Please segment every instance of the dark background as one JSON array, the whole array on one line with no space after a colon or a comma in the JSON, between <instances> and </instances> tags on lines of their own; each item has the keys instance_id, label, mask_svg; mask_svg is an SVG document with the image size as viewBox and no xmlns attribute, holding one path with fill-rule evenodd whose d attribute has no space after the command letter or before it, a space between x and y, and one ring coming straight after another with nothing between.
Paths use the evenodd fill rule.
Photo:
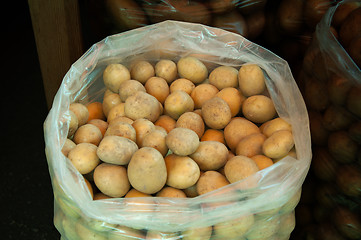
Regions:
<instances>
[{"instance_id":1,"label":"dark background","mask_svg":"<svg viewBox=\"0 0 361 240\"><path fill-rule=\"evenodd\" d=\"M2 127L6 134L2 135L2 148L0 173L1 185L1 219L2 239L35 239L39 240L60 239L60 235L53 224L53 195L45 152L43 125L48 113L36 48L28 5L26 0L20 1L8 1L7 6L3 6L2 17L6 16L6 20L2 22L2 40L1 55L3 59L2 70L2 118L5 118L5 123Z\"/></svg>"}]
</instances>

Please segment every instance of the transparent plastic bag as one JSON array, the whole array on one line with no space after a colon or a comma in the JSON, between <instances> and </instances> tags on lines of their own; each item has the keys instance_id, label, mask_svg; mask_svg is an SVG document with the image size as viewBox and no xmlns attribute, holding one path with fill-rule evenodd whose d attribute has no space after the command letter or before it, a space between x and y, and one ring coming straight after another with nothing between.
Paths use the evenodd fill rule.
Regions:
<instances>
[{"instance_id":1,"label":"transparent plastic bag","mask_svg":"<svg viewBox=\"0 0 361 240\"><path fill-rule=\"evenodd\" d=\"M301 192L301 187L309 169L311 156L311 144L307 112L303 99L293 78L287 63L276 55L239 35L219 29L197 24L173 21L166 21L108 37L92 46L79 60L74 63L66 75L54 99L52 108L44 124L47 158L55 196L55 224L65 239L82 239L81 235L90 234L95 239L143 239L147 235L154 234L162 239L196 239L193 234L200 235L198 239L209 239L208 235L212 235L211 239L242 239L242 235L250 239L287 239L294 227L294 215L293 211L299 200ZM129 199L119 198L93 201L82 176L61 152L62 147L67 137L69 125L69 103L76 102L86 103L94 101L101 101L105 89L102 79L102 73L107 64L118 62L127 66L134 59L145 59L152 62L165 58L177 61L181 56L196 55L210 70L222 64L238 68L245 63L256 63L263 69L266 77L266 84L279 116L283 118L291 124L297 153L297 159L287 156L273 165L243 180L194 198L181 199L167 198L133 198Z\"/></svg>"}]
</instances>

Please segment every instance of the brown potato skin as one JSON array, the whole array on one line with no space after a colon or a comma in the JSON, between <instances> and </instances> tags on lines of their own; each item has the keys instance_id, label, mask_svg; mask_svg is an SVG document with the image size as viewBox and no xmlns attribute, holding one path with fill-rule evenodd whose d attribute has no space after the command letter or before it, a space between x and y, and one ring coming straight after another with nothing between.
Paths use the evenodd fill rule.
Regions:
<instances>
[{"instance_id":1,"label":"brown potato skin","mask_svg":"<svg viewBox=\"0 0 361 240\"><path fill-rule=\"evenodd\" d=\"M219 142L215 141L202 141L204 142L200 142L199 146L195 152L190 155L189 155L199 166L202 171L214 170L218 170L220 168L224 166L227 161L228 154L228 150L226 146L223 144Z\"/></svg>"},{"instance_id":2,"label":"brown potato skin","mask_svg":"<svg viewBox=\"0 0 361 240\"><path fill-rule=\"evenodd\" d=\"M215 98L210 99L203 103L202 107L202 111L201 113L205 123L209 128L216 129L222 129L227 126L227 125L230 121L232 116L231 110L229 106L223 99L218 97L213 97Z\"/></svg>"},{"instance_id":3,"label":"brown potato skin","mask_svg":"<svg viewBox=\"0 0 361 240\"><path fill-rule=\"evenodd\" d=\"M233 183L246 178L257 172L259 169L257 165L254 160L245 156L236 156L228 160L224 168L225 173L227 180L231 183Z\"/></svg>"},{"instance_id":4,"label":"brown potato skin","mask_svg":"<svg viewBox=\"0 0 361 240\"><path fill-rule=\"evenodd\" d=\"M181 156L186 156L191 154L196 151L199 145L199 137L194 131L187 128L181 128L177 127L170 131L166 137L166 143L169 149L174 153Z\"/></svg>"},{"instance_id":5,"label":"brown potato skin","mask_svg":"<svg viewBox=\"0 0 361 240\"><path fill-rule=\"evenodd\" d=\"M192 112L185 112L180 116L176 122L176 126L174 127L181 127L190 129L197 133L198 137L200 138L202 137L205 130L205 125L201 116L196 113Z\"/></svg>"},{"instance_id":6,"label":"brown potato skin","mask_svg":"<svg viewBox=\"0 0 361 240\"><path fill-rule=\"evenodd\" d=\"M346 49L348 48L351 41L352 41L353 37L358 36L361 34L361 24L360 26L361 18L361 8L356 8L358 9L353 10L345 19L340 27L339 33L339 37L340 41L342 44Z\"/></svg>"}]
</instances>

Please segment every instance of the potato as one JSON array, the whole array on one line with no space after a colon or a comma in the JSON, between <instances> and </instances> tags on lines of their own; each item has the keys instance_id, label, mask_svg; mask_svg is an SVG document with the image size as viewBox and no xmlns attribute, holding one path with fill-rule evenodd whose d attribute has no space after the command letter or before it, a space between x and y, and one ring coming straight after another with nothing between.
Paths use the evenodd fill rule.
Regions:
<instances>
[{"instance_id":1,"label":"potato","mask_svg":"<svg viewBox=\"0 0 361 240\"><path fill-rule=\"evenodd\" d=\"M355 120L356 119L354 115L341 106L330 105L325 111L323 114L323 117L322 121L323 125L327 130L332 131L336 131L346 129L352 124ZM361 102L361 97L360 100Z\"/></svg>"},{"instance_id":2,"label":"potato","mask_svg":"<svg viewBox=\"0 0 361 240\"><path fill-rule=\"evenodd\" d=\"M167 132L168 133L173 129L175 128L176 124L176 120L171 117L167 115L161 115L158 119L154 124L154 125L159 126L165 129Z\"/></svg>"},{"instance_id":3,"label":"potato","mask_svg":"<svg viewBox=\"0 0 361 240\"><path fill-rule=\"evenodd\" d=\"M260 133L260 129L255 124L248 120L244 118L240 117L236 117L231 119L230 123L224 128L224 134L226 142L231 151L235 152L237 145L241 139L249 135L256 133Z\"/></svg>"},{"instance_id":4,"label":"potato","mask_svg":"<svg viewBox=\"0 0 361 240\"><path fill-rule=\"evenodd\" d=\"M174 127L179 127L186 128L190 129L197 133L198 137L201 138L204 132L205 128L205 126L202 117L197 114L193 112L185 112L180 116L176 122L176 126Z\"/></svg>"},{"instance_id":5,"label":"potato","mask_svg":"<svg viewBox=\"0 0 361 240\"><path fill-rule=\"evenodd\" d=\"M205 171L212 170L216 170L224 166L227 161L228 154L228 150L226 146L223 144L219 142L215 141L203 141L205 142L200 142L199 146L195 152L190 155L189 155L199 166L201 170Z\"/></svg>"},{"instance_id":6,"label":"potato","mask_svg":"<svg viewBox=\"0 0 361 240\"><path fill-rule=\"evenodd\" d=\"M86 124L81 126L77 129L77 130L74 135L73 140L76 144L83 143L88 142L86 143L91 143L97 146L100 142L103 136L99 128L92 124Z\"/></svg>"},{"instance_id":7,"label":"potato","mask_svg":"<svg viewBox=\"0 0 361 240\"><path fill-rule=\"evenodd\" d=\"M187 197L185 193L181 190L176 188L170 187L164 187L163 189L159 191L156 195L158 197L162 197L179 198L185 198Z\"/></svg>"},{"instance_id":8,"label":"potato","mask_svg":"<svg viewBox=\"0 0 361 240\"><path fill-rule=\"evenodd\" d=\"M130 190L130 186L127 175L127 171L125 167L117 165L106 163L102 163L96 167L94 171L94 182L98 189L104 194L109 196L118 198L123 196Z\"/></svg>"},{"instance_id":9,"label":"potato","mask_svg":"<svg viewBox=\"0 0 361 240\"><path fill-rule=\"evenodd\" d=\"M141 230L135 229L128 227L120 225L118 225L115 229L109 232L108 236L108 240L122 240L141 239L145 239L145 235L143 231Z\"/></svg>"},{"instance_id":10,"label":"potato","mask_svg":"<svg viewBox=\"0 0 361 240\"><path fill-rule=\"evenodd\" d=\"M208 226L207 227L193 228L187 229L187 230L182 232L182 239L185 240L208 240L211 238L212 232L212 226Z\"/></svg>"},{"instance_id":11,"label":"potato","mask_svg":"<svg viewBox=\"0 0 361 240\"><path fill-rule=\"evenodd\" d=\"M146 236L145 240L168 240L179 239L179 234L176 232L165 232L153 230L148 230Z\"/></svg>"},{"instance_id":12,"label":"potato","mask_svg":"<svg viewBox=\"0 0 361 240\"><path fill-rule=\"evenodd\" d=\"M141 147L151 147L156 149L157 150L164 156L168 153L168 147L167 147L165 139L166 139L167 133L160 130L156 130L156 129L144 136Z\"/></svg>"},{"instance_id":13,"label":"potato","mask_svg":"<svg viewBox=\"0 0 361 240\"><path fill-rule=\"evenodd\" d=\"M331 6L331 1L329 0L306 0L304 4L304 14L303 18L305 23L313 30L316 28L317 23L319 23L323 16L326 12Z\"/></svg>"},{"instance_id":14,"label":"potato","mask_svg":"<svg viewBox=\"0 0 361 240\"><path fill-rule=\"evenodd\" d=\"M152 197L152 195L143 193L133 188L134 189L129 190L127 194L123 197L126 198L142 197Z\"/></svg>"},{"instance_id":15,"label":"potato","mask_svg":"<svg viewBox=\"0 0 361 240\"><path fill-rule=\"evenodd\" d=\"M255 155L251 157L252 161L253 159L257 165L259 169L260 170L264 169L272 165L273 165L273 163L272 159L269 158L263 155Z\"/></svg>"},{"instance_id":16,"label":"potato","mask_svg":"<svg viewBox=\"0 0 361 240\"><path fill-rule=\"evenodd\" d=\"M254 64L244 64L239 70L238 75L239 87L243 95L247 97L254 95L258 95L262 93L265 89L266 88L265 83L265 78L262 70L258 65Z\"/></svg>"},{"instance_id":17,"label":"potato","mask_svg":"<svg viewBox=\"0 0 361 240\"><path fill-rule=\"evenodd\" d=\"M125 102L128 97L134 94L139 91L146 92L146 90L144 86L139 81L133 80L129 79L131 80L127 80L121 83L119 89L119 95L123 103L124 102Z\"/></svg>"},{"instance_id":18,"label":"potato","mask_svg":"<svg viewBox=\"0 0 361 240\"><path fill-rule=\"evenodd\" d=\"M161 59L163 60L158 61L155 66L155 72L156 76L161 78L165 79L167 83L170 83L176 79L177 75L177 65L171 60L165 59Z\"/></svg>"},{"instance_id":19,"label":"potato","mask_svg":"<svg viewBox=\"0 0 361 240\"><path fill-rule=\"evenodd\" d=\"M180 90L177 90L168 95L168 96L165 100L164 104L164 108L165 114L170 116L171 117L176 120L184 113L193 111L194 107L194 103L192 98L185 92Z\"/></svg>"},{"instance_id":20,"label":"potato","mask_svg":"<svg viewBox=\"0 0 361 240\"><path fill-rule=\"evenodd\" d=\"M139 147L141 147L144 137L155 129L155 128L154 124L150 121L144 118L140 118L140 119L135 120L132 125L136 132L136 142Z\"/></svg>"},{"instance_id":21,"label":"potato","mask_svg":"<svg viewBox=\"0 0 361 240\"><path fill-rule=\"evenodd\" d=\"M352 124L348 130L348 133L351 139L359 144L361 144L361 122L360 120Z\"/></svg>"},{"instance_id":22,"label":"potato","mask_svg":"<svg viewBox=\"0 0 361 240\"><path fill-rule=\"evenodd\" d=\"M361 68L361 33L359 33L359 35L355 37L351 40L349 45L347 49L347 51L349 55L359 68Z\"/></svg>"},{"instance_id":23,"label":"potato","mask_svg":"<svg viewBox=\"0 0 361 240\"><path fill-rule=\"evenodd\" d=\"M254 224L250 229L245 235L244 237L247 239L271 239L271 235L272 237L277 232L279 225L279 219L278 217L274 217L274 218L258 220L256 220L257 224Z\"/></svg>"},{"instance_id":24,"label":"potato","mask_svg":"<svg viewBox=\"0 0 361 240\"><path fill-rule=\"evenodd\" d=\"M73 112L76 116L78 121L78 127L79 127L87 123L89 116L89 112L86 106L80 103L71 103L69 107L69 110Z\"/></svg>"},{"instance_id":25,"label":"potato","mask_svg":"<svg viewBox=\"0 0 361 240\"><path fill-rule=\"evenodd\" d=\"M205 194L225 186L229 184L229 181L220 173L216 171L207 171L202 174L199 179L197 183L197 191L199 195Z\"/></svg>"},{"instance_id":26,"label":"potato","mask_svg":"<svg viewBox=\"0 0 361 240\"><path fill-rule=\"evenodd\" d=\"M204 132L204 133L202 137L201 136L201 141L217 141L223 144L225 144L224 134L222 130L208 129Z\"/></svg>"},{"instance_id":27,"label":"potato","mask_svg":"<svg viewBox=\"0 0 361 240\"><path fill-rule=\"evenodd\" d=\"M167 171L165 163L162 155L156 149L148 147L143 147L136 151L133 155L128 165L128 177L129 181L134 188L139 191L148 194L152 194L157 192L162 189L165 184L167 180Z\"/></svg>"},{"instance_id":28,"label":"potato","mask_svg":"<svg viewBox=\"0 0 361 240\"><path fill-rule=\"evenodd\" d=\"M258 38L264 31L266 24L266 15L264 10L259 10L254 13L250 15L246 16L246 21L248 32L248 39L252 40ZM268 0L264 0L266 1Z\"/></svg>"},{"instance_id":29,"label":"potato","mask_svg":"<svg viewBox=\"0 0 361 240\"><path fill-rule=\"evenodd\" d=\"M142 61L137 61L131 68L130 72L131 78L132 79L136 80L143 84L150 78L155 76L155 71L153 66L147 61L141 60Z\"/></svg>"},{"instance_id":30,"label":"potato","mask_svg":"<svg viewBox=\"0 0 361 240\"><path fill-rule=\"evenodd\" d=\"M336 28L340 27L343 22L350 13L354 10L360 7L361 7L361 3L356 1L354 2L344 2L344 3L339 5L335 11L333 16L332 19L332 25L336 27Z\"/></svg>"},{"instance_id":31,"label":"potato","mask_svg":"<svg viewBox=\"0 0 361 240\"><path fill-rule=\"evenodd\" d=\"M240 140L241 141L237 144L236 151L236 155L242 155L248 157L252 157L256 155L262 154L262 146L265 140L266 140L266 136L261 133L256 133L247 136Z\"/></svg>"},{"instance_id":32,"label":"potato","mask_svg":"<svg viewBox=\"0 0 361 240\"><path fill-rule=\"evenodd\" d=\"M178 73L181 78L185 78L191 81L195 84L201 83L202 82L206 79L208 75L208 71L205 65L198 59L194 57L190 56L186 56L179 59L178 64L177 62Z\"/></svg>"},{"instance_id":33,"label":"potato","mask_svg":"<svg viewBox=\"0 0 361 240\"><path fill-rule=\"evenodd\" d=\"M191 81L187 79L183 78L179 78L171 83L170 88L170 93L171 93L177 90L181 90L185 92L190 95L194 88L195 88L195 84Z\"/></svg>"},{"instance_id":34,"label":"potato","mask_svg":"<svg viewBox=\"0 0 361 240\"><path fill-rule=\"evenodd\" d=\"M278 117L279 118L276 118L266 122L260 126L261 132L267 137L271 136L274 132L281 130L285 130L292 131L292 127L288 122L283 119Z\"/></svg>"},{"instance_id":35,"label":"potato","mask_svg":"<svg viewBox=\"0 0 361 240\"><path fill-rule=\"evenodd\" d=\"M356 85L358 86L355 86L351 89L347 98L347 102L346 103L347 109L359 118L361 118L361 85Z\"/></svg>"},{"instance_id":36,"label":"potato","mask_svg":"<svg viewBox=\"0 0 361 240\"><path fill-rule=\"evenodd\" d=\"M245 18L236 10L222 14L214 15L212 21L212 25L218 28L220 28L243 36L246 37L248 36L248 32L247 25Z\"/></svg>"},{"instance_id":37,"label":"potato","mask_svg":"<svg viewBox=\"0 0 361 240\"><path fill-rule=\"evenodd\" d=\"M67 158L69 151L70 153L70 149L71 151L76 145L73 141L67 138L66 140L65 138L65 141L61 151L62 151L62 152Z\"/></svg>"},{"instance_id":38,"label":"potato","mask_svg":"<svg viewBox=\"0 0 361 240\"><path fill-rule=\"evenodd\" d=\"M102 232L96 231L89 227L85 221L80 221L82 220L78 221L77 221L74 227L75 227L75 230L78 236L77 240L78 239L83 240L106 240L107 238L106 234Z\"/></svg>"},{"instance_id":39,"label":"potato","mask_svg":"<svg viewBox=\"0 0 361 240\"><path fill-rule=\"evenodd\" d=\"M91 124L97 127L98 127L104 137L104 135L108 127L108 123L106 121L99 119L90 119L92 120L88 121L88 124Z\"/></svg>"},{"instance_id":40,"label":"potato","mask_svg":"<svg viewBox=\"0 0 361 240\"><path fill-rule=\"evenodd\" d=\"M230 87L237 88L238 86L238 70L232 67L228 66L220 66L216 68L209 74L209 83L215 86L220 90Z\"/></svg>"},{"instance_id":41,"label":"potato","mask_svg":"<svg viewBox=\"0 0 361 240\"><path fill-rule=\"evenodd\" d=\"M169 88L168 84L165 79L164 79L160 77L152 77L148 79L145 84L145 88L147 92L148 93L156 98L160 103L164 104L165 99L166 99L169 94Z\"/></svg>"},{"instance_id":42,"label":"potato","mask_svg":"<svg viewBox=\"0 0 361 240\"><path fill-rule=\"evenodd\" d=\"M107 117L107 122L109 123L114 119L118 117L124 117L125 115L124 106L126 105L122 102L120 102L120 103L112 107L109 111Z\"/></svg>"},{"instance_id":43,"label":"potato","mask_svg":"<svg viewBox=\"0 0 361 240\"><path fill-rule=\"evenodd\" d=\"M294 145L294 141L293 136L291 131L285 130L280 130L275 132L269 137L264 141L262 148L264 155L270 158L280 158L286 156L291 149L292 149Z\"/></svg>"},{"instance_id":44,"label":"potato","mask_svg":"<svg viewBox=\"0 0 361 240\"><path fill-rule=\"evenodd\" d=\"M232 220L229 220L218 223L214 225L214 235L215 235L217 239L237 239L245 234L252 226L255 222L254 215L252 214L245 214L245 215Z\"/></svg>"},{"instance_id":45,"label":"potato","mask_svg":"<svg viewBox=\"0 0 361 240\"><path fill-rule=\"evenodd\" d=\"M358 36L361 32L361 27L359 23L361 22L361 8L357 8L351 12L350 13L345 19L341 25L339 31L339 36L341 44L347 49L354 36Z\"/></svg>"},{"instance_id":46,"label":"potato","mask_svg":"<svg viewBox=\"0 0 361 240\"><path fill-rule=\"evenodd\" d=\"M199 139L197 134L193 131L189 129L185 128L174 128L174 129L170 131L166 137L166 143L169 149L174 153L181 156L186 156L191 154L196 151L199 145Z\"/></svg>"},{"instance_id":47,"label":"potato","mask_svg":"<svg viewBox=\"0 0 361 240\"><path fill-rule=\"evenodd\" d=\"M273 102L269 97L262 95L254 95L249 97L245 100L244 101L242 105L242 112L245 117L249 120L256 123L263 123L270 120L276 115L276 111Z\"/></svg>"},{"instance_id":48,"label":"potato","mask_svg":"<svg viewBox=\"0 0 361 240\"><path fill-rule=\"evenodd\" d=\"M328 142L328 149L330 153L338 163L351 163L355 161L356 160L358 145L355 141L353 141L346 131L335 131L337 132L333 132L329 135Z\"/></svg>"},{"instance_id":49,"label":"potato","mask_svg":"<svg viewBox=\"0 0 361 240\"><path fill-rule=\"evenodd\" d=\"M166 185L179 189L184 189L192 186L198 181L200 174L200 170L196 162L191 158L187 156L179 156L174 154L170 154L165 157L165 162L167 170L167 180Z\"/></svg>"},{"instance_id":50,"label":"potato","mask_svg":"<svg viewBox=\"0 0 361 240\"><path fill-rule=\"evenodd\" d=\"M105 95L103 99L102 105L104 114L107 118L111 109L115 106L121 103L123 103L122 102L118 93L110 93L106 95Z\"/></svg>"},{"instance_id":51,"label":"potato","mask_svg":"<svg viewBox=\"0 0 361 240\"><path fill-rule=\"evenodd\" d=\"M216 87L210 84L204 83L196 86L193 90L190 96L191 96L194 102L194 108L199 109L197 108L201 108L204 102L214 97L219 91Z\"/></svg>"},{"instance_id":52,"label":"potato","mask_svg":"<svg viewBox=\"0 0 361 240\"><path fill-rule=\"evenodd\" d=\"M299 34L301 31L304 23L303 14L304 1L302 0L282 0L278 8L277 14L277 18L281 29L283 30L288 34Z\"/></svg>"},{"instance_id":53,"label":"potato","mask_svg":"<svg viewBox=\"0 0 361 240\"><path fill-rule=\"evenodd\" d=\"M160 109L159 102L156 98L149 94L141 91L139 91L127 98L125 102L124 111L125 111L125 115L133 120L139 119L141 118L145 118L151 121L151 122L155 122L158 118L160 115Z\"/></svg>"},{"instance_id":54,"label":"potato","mask_svg":"<svg viewBox=\"0 0 361 240\"><path fill-rule=\"evenodd\" d=\"M69 115L70 119L69 124L69 128L68 132L67 137L72 137L78 128L79 124L76 114L72 111L69 111Z\"/></svg>"},{"instance_id":55,"label":"potato","mask_svg":"<svg viewBox=\"0 0 361 240\"><path fill-rule=\"evenodd\" d=\"M232 117L236 116L240 111L243 101L244 103L245 98L240 92L238 89L230 87L226 87L228 88L224 88L215 95L216 97L220 97L222 99L227 103L230 108Z\"/></svg>"},{"instance_id":56,"label":"potato","mask_svg":"<svg viewBox=\"0 0 361 240\"><path fill-rule=\"evenodd\" d=\"M132 125L134 122L135 121L127 117L123 116L119 116L115 118L108 123L111 124L115 124L119 122L127 123Z\"/></svg>"},{"instance_id":57,"label":"potato","mask_svg":"<svg viewBox=\"0 0 361 240\"><path fill-rule=\"evenodd\" d=\"M86 174L90 172L95 169L95 168L100 162L100 161L96 153L98 147L93 144L89 143L80 143L68 153L68 157L69 159L77 170L82 174Z\"/></svg>"},{"instance_id":58,"label":"potato","mask_svg":"<svg viewBox=\"0 0 361 240\"><path fill-rule=\"evenodd\" d=\"M293 211L299 202L301 197L302 189L303 188L301 188L297 190L284 205L283 204L279 212L281 214L289 213L289 212Z\"/></svg>"},{"instance_id":59,"label":"potato","mask_svg":"<svg viewBox=\"0 0 361 240\"><path fill-rule=\"evenodd\" d=\"M118 63L113 63L115 64L109 64L105 69L103 73L103 80L106 87L110 90L115 93L118 93L121 83L127 80L130 80L130 73L128 69L123 65Z\"/></svg>"},{"instance_id":60,"label":"potato","mask_svg":"<svg viewBox=\"0 0 361 240\"><path fill-rule=\"evenodd\" d=\"M236 156L230 159L229 159L225 165L224 169L227 180L231 183L233 183L246 178L252 175L258 171L260 170L254 160L245 156Z\"/></svg>"},{"instance_id":61,"label":"potato","mask_svg":"<svg viewBox=\"0 0 361 240\"><path fill-rule=\"evenodd\" d=\"M127 138L135 142L136 140L136 131L132 125L128 123L122 122L115 122L111 124L110 124L107 129L104 136L119 136Z\"/></svg>"},{"instance_id":62,"label":"potato","mask_svg":"<svg viewBox=\"0 0 361 240\"><path fill-rule=\"evenodd\" d=\"M215 98L210 99L203 103L202 108L202 117L204 120L205 124L209 127L213 129L222 129L227 126L231 119L231 111L227 103L222 99L218 97L213 97Z\"/></svg>"},{"instance_id":63,"label":"potato","mask_svg":"<svg viewBox=\"0 0 361 240\"><path fill-rule=\"evenodd\" d=\"M314 145L322 146L327 145L327 140L329 135L329 131L324 127L323 122L323 118L320 112L309 110L308 115L309 113L310 130L311 136L311 140Z\"/></svg>"},{"instance_id":64,"label":"potato","mask_svg":"<svg viewBox=\"0 0 361 240\"><path fill-rule=\"evenodd\" d=\"M107 136L102 139L99 145L97 151L97 156L104 162L112 164L120 165L124 165L128 164L132 156L138 149L138 147L135 142L127 138L119 136Z\"/></svg>"}]
</instances>

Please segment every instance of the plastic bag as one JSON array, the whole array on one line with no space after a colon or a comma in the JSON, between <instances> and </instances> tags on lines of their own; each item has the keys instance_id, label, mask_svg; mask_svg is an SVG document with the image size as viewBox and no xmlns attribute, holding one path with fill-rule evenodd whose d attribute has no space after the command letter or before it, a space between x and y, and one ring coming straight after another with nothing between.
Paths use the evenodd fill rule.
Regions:
<instances>
[{"instance_id":1,"label":"plastic bag","mask_svg":"<svg viewBox=\"0 0 361 240\"><path fill-rule=\"evenodd\" d=\"M126 236L134 235L141 239L147 234L161 232L164 239L177 239L189 237L194 240L190 232L202 234L201 229L211 229L212 239L239 239L243 235L251 239L287 239L294 227L294 209L300 197L301 187L309 168L311 156L310 137L307 112L303 99L293 78L287 63L269 51L251 42L239 35L219 29L197 24L173 21L167 21L151 25L108 37L102 41L95 44L74 64L66 75L54 99L52 107L44 125L47 158L55 195L55 225L66 239L77 239L80 235L89 234L111 239L122 239ZM102 73L107 64L118 62L127 65L131 61L137 59L146 59L151 62L166 58L177 61L181 56L196 55L210 70L221 64L238 68L245 63L256 63L264 70L266 77L266 84L279 116L289 122L292 127L298 159L288 156L270 167L258 172L246 179L197 197L184 199L162 198L136 198L128 199L120 198L93 201L82 176L61 152L62 147L67 137L69 120L69 104L75 101L85 103L100 100L105 90L102 78ZM199 239L207 239L205 232ZM230 234L228 238L221 234Z\"/></svg>"},{"instance_id":2,"label":"plastic bag","mask_svg":"<svg viewBox=\"0 0 361 240\"><path fill-rule=\"evenodd\" d=\"M307 210L311 213L311 222L306 226L300 226L298 233L305 234L306 227L312 226L309 235L315 235L319 239L328 239L330 235L340 238L361 239L361 233L361 154L361 142L360 138L361 116L360 106L361 100L361 69L346 50L348 48L341 43L340 24L335 24L335 18L339 19L340 16L347 16L346 12L361 7L360 1L348 0L339 3L327 11L323 18L317 26L312 42L305 55L301 72L298 81L304 96L309 112L313 156L310 174L308 176L311 180L314 194L311 199L299 209L299 216L305 216ZM342 10L339 15L335 12L345 4L354 4ZM354 36L357 37L357 33L353 32Z\"/></svg>"}]
</instances>

